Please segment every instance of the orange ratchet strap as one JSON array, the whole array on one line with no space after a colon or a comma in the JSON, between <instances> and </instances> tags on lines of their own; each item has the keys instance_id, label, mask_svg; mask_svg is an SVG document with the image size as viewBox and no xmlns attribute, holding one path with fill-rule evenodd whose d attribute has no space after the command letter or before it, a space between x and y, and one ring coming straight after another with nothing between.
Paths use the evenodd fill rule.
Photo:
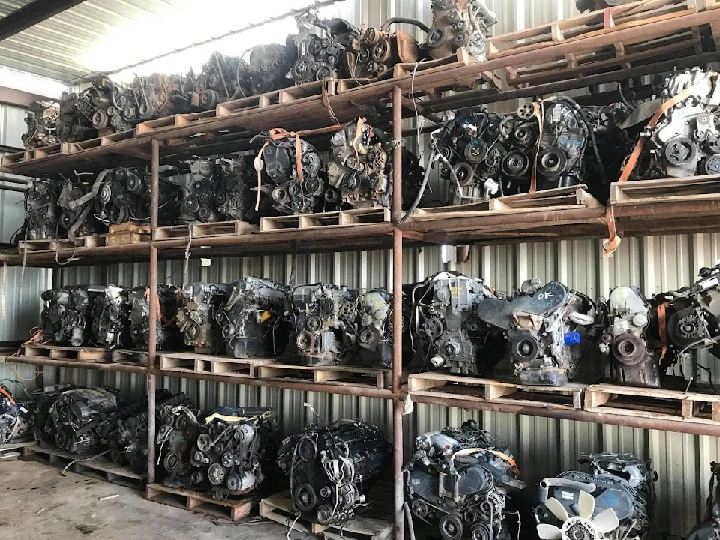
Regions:
<instances>
[{"instance_id":1,"label":"orange ratchet strap","mask_svg":"<svg viewBox=\"0 0 720 540\"><path fill-rule=\"evenodd\" d=\"M10 393L5 390L4 388L0 387L0 394L2 394L6 396L10 401L12 404L16 404L15 400L14 399L10 394Z\"/></svg>"},{"instance_id":2,"label":"orange ratchet strap","mask_svg":"<svg viewBox=\"0 0 720 540\"><path fill-rule=\"evenodd\" d=\"M664 302L658 305L658 322L659 336L661 344L661 359L665 356L667 349L667 338L666 315L666 309L670 302Z\"/></svg>"}]
</instances>

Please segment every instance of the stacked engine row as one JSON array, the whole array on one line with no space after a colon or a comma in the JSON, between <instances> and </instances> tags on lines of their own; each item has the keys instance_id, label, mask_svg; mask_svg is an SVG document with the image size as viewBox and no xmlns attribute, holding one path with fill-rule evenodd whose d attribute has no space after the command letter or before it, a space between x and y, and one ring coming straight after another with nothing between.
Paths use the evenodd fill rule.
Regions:
<instances>
[{"instance_id":1,"label":"stacked engine row","mask_svg":"<svg viewBox=\"0 0 720 540\"><path fill-rule=\"evenodd\" d=\"M390 367L392 363L392 295L383 289L355 290L328 284L304 285L292 288L264 279L247 277L230 284L193 283L182 292L175 287L164 285L158 287L157 348L169 350L186 345L207 353L226 354L239 358L281 356L293 336L299 354L306 365L361 363L381 367ZM131 289L114 286L82 285L46 291L41 298L47 303L42 313L43 338L57 344L74 346L93 345L110 349L121 347L147 348L149 337L149 291L142 287Z\"/></svg>"},{"instance_id":2,"label":"stacked engine row","mask_svg":"<svg viewBox=\"0 0 720 540\"><path fill-rule=\"evenodd\" d=\"M219 103L281 89L293 85L330 78L343 79L375 78L391 70L398 62L416 62L426 59L447 57L463 46L479 60L485 60L485 42L491 26L495 24L495 16L481 0L434 0L431 5L433 17L432 29L419 21L405 18L388 20L382 27L360 29L343 19L320 19L315 11L305 12L296 17L298 33L287 37L284 44L269 44L253 47L240 57L213 53L198 75L191 71L184 76L159 74L143 77L136 76L130 84L118 83L105 76L93 79L90 87L80 92L64 93L59 103L37 102L32 105L27 121L29 129L23 139L28 149L64 142L77 142L114 132L125 131L146 120L185 113L213 110ZM421 29L428 34L426 43L420 44L407 32L391 30L391 26L398 23L408 23Z\"/></svg>"},{"instance_id":3,"label":"stacked engine row","mask_svg":"<svg viewBox=\"0 0 720 540\"><path fill-rule=\"evenodd\" d=\"M453 272L440 272L417 284L404 285L403 320L404 365L419 360L423 368L447 370L460 375L489 375L503 359L510 362L523 385L563 385L576 376L582 359L599 369L603 363L613 381L637 386L660 387L669 371L678 364L697 364L697 356L703 349L720 358L720 265L702 269L699 280L692 285L647 299L637 287L619 286L597 301L554 280L543 286L539 280L527 280L517 292L499 293L482 280ZM392 294L384 289L360 290L324 283L290 287L260 278L247 277L230 284L194 283L181 292L173 286L159 286L157 348L166 350L186 344L201 352L247 358L280 356L292 341L305 365L354 364L378 367L392 366L393 321ZM47 304L42 314L43 337L60 345L147 348L149 330L148 289L126 289L114 286L78 286L49 290L42 295Z\"/></svg>"},{"instance_id":4,"label":"stacked engine row","mask_svg":"<svg viewBox=\"0 0 720 540\"><path fill-rule=\"evenodd\" d=\"M462 109L431 134L429 166L424 171L415 155L403 148L402 202L409 215L421 205L435 163L453 204L473 203L505 195L584 184L599 201L607 202L610 183L621 177L637 180L671 176L678 177L720 173L720 87L712 72L697 70L672 75L656 88L660 99L635 105L626 102L603 107L582 107L565 95L520 107L515 114L494 114L481 109ZM241 219L256 224L261 216L314 213L351 207L390 206L392 202L392 142L387 134L361 119L348 123L331 138L327 167L313 145L280 129L262 133L251 141L258 151L251 156L232 155L198 159L162 168L159 185L159 224L164 225ZM150 221L150 174L143 168L105 170L95 177L82 174L70 179L36 180L26 194L26 222L15 239L74 238L103 232L109 224ZM644 127L650 116L668 98L676 101L650 126Z\"/></svg>"},{"instance_id":5,"label":"stacked engine row","mask_svg":"<svg viewBox=\"0 0 720 540\"><path fill-rule=\"evenodd\" d=\"M252 140L258 150L255 155L214 156L161 167L159 182L158 221L160 225L235 220L257 223L261 216L313 213L355 207L390 206L392 201L392 145L387 134L360 119L346 125L331 138L330 162L326 166L315 148L307 142L279 130L260 134ZM143 168L106 169L97 175L79 173L73 178L35 180L25 195L26 219L22 228L16 235L16 240L75 238L105 232L109 225L127 222L146 223L150 221L150 172ZM410 202L418 197L424 173L415 155L403 148L403 200Z\"/></svg>"}]
</instances>

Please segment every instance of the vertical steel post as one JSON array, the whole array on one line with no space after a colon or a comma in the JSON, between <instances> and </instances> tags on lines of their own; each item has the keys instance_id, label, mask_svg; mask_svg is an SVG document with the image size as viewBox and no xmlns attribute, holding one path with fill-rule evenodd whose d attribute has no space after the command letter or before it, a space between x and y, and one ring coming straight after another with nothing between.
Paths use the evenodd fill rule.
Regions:
<instances>
[{"instance_id":1,"label":"vertical steel post","mask_svg":"<svg viewBox=\"0 0 720 540\"><path fill-rule=\"evenodd\" d=\"M147 479L148 485L155 482L155 402L156 376L153 372L156 363L157 325L158 312L157 279L158 254L155 245L151 242L149 266L149 293L148 297L149 309L148 370L149 370L147 387L148 399L148 450ZM151 234L154 234L158 224L159 184L159 142L153 138L151 142Z\"/></svg>"},{"instance_id":2,"label":"vertical steel post","mask_svg":"<svg viewBox=\"0 0 720 540\"><path fill-rule=\"evenodd\" d=\"M403 243L402 232L396 227L402 215L402 112L401 105L402 93L400 87L394 87L392 94L393 122L393 182L392 221L396 226L393 230L393 282L392 286L393 294L393 364L392 375L393 407L393 461L395 508L395 540L404 540L404 490L402 469L403 465L403 431L402 426L403 404L399 397L402 366L402 317Z\"/></svg>"}]
</instances>

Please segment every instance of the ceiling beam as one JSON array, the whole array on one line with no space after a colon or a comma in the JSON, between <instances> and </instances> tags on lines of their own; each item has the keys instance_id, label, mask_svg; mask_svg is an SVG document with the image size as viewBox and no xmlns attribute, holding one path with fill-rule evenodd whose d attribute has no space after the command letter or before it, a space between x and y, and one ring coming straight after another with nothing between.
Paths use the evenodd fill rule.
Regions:
<instances>
[{"instance_id":1,"label":"ceiling beam","mask_svg":"<svg viewBox=\"0 0 720 540\"><path fill-rule=\"evenodd\" d=\"M6 87L4 86L0 86L0 103L8 104L14 106L22 108L28 108L31 103L35 101L57 101L56 99Z\"/></svg>"},{"instance_id":2,"label":"ceiling beam","mask_svg":"<svg viewBox=\"0 0 720 540\"><path fill-rule=\"evenodd\" d=\"M35 0L29 4L11 13L4 18L0 19L0 41L12 36L64 11L83 2L85 0Z\"/></svg>"}]
</instances>

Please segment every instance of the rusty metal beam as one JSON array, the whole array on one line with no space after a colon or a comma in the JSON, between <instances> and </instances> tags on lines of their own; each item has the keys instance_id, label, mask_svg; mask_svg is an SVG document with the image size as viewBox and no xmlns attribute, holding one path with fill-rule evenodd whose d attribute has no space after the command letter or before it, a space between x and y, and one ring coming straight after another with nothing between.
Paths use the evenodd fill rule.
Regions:
<instances>
[{"instance_id":1,"label":"rusty metal beam","mask_svg":"<svg viewBox=\"0 0 720 540\"><path fill-rule=\"evenodd\" d=\"M75 6L83 2L85 0L35 0L35 1L11 13L0 21L0 41L4 40Z\"/></svg>"},{"instance_id":2,"label":"rusty metal beam","mask_svg":"<svg viewBox=\"0 0 720 540\"><path fill-rule=\"evenodd\" d=\"M18 90L3 86L0 86L0 103L2 103L22 108L28 108L31 103L35 101L54 101L54 99L49 97ZM0 19L0 25L3 23Z\"/></svg>"}]
</instances>

